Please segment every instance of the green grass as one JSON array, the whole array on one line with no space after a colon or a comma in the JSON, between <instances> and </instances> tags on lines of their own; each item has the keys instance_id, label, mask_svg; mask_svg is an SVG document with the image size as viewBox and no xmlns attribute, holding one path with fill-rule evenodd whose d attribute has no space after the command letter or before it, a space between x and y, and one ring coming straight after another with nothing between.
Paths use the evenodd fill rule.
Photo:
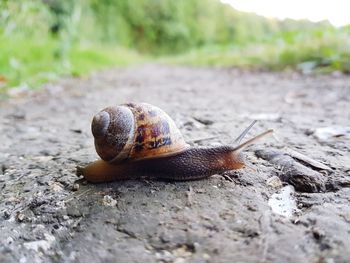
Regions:
<instances>
[{"instance_id":1,"label":"green grass","mask_svg":"<svg viewBox=\"0 0 350 263\"><path fill-rule=\"evenodd\" d=\"M58 41L53 39L31 39L0 37L0 91L5 91L9 88L24 85L30 88L38 88L44 83L55 80L62 76L78 76L87 74L95 70L99 70L111 67L128 65L142 62L146 59L134 51L116 46L86 45L72 45L66 52L62 52L62 47L58 46Z\"/></svg>"},{"instance_id":2,"label":"green grass","mask_svg":"<svg viewBox=\"0 0 350 263\"><path fill-rule=\"evenodd\" d=\"M292 32L285 32L274 37L260 42L244 44L245 45L233 45L224 47L216 46L199 48L178 56L170 56L159 59L162 62L167 63L188 65L201 66L221 66L225 67L232 66L251 69L283 70L288 68L293 69L298 69L304 72L318 72L327 73L335 70L350 73L350 35L348 29L344 29L340 30L330 30L307 32L300 31Z\"/></svg>"},{"instance_id":3,"label":"green grass","mask_svg":"<svg viewBox=\"0 0 350 263\"><path fill-rule=\"evenodd\" d=\"M306 73L319 72L325 73L335 71L350 72L350 26L336 29L327 22L313 23L309 21L280 20L268 19L252 14L240 12L220 3L220 0L183 0L179 1L137 0L37 1L0 1L0 92L13 87L38 88L44 83L54 81L63 76L75 76L86 75L93 71L111 67L124 66L151 60L174 64L196 65L229 67L233 66L251 69L266 69L271 70L296 69ZM128 48L144 52L151 57L146 57Z\"/></svg>"},{"instance_id":4,"label":"green grass","mask_svg":"<svg viewBox=\"0 0 350 263\"><path fill-rule=\"evenodd\" d=\"M306 73L318 72L327 73L334 71L341 71L350 74L350 28L334 29L324 29L320 30L284 32L258 42L245 43L222 46L207 46L195 49L180 55L171 55L154 59L163 63L202 66L208 66L237 67L251 69L266 69L271 70L296 69ZM90 72L112 67L124 66L148 61L152 58L143 56L136 52L126 48L96 44L73 44L69 47L61 46L61 42L57 39L36 37L26 39L22 37L0 37L0 93L12 87L23 86L30 88L38 88L44 83L56 80L62 76L77 76L89 74Z\"/></svg>"}]
</instances>

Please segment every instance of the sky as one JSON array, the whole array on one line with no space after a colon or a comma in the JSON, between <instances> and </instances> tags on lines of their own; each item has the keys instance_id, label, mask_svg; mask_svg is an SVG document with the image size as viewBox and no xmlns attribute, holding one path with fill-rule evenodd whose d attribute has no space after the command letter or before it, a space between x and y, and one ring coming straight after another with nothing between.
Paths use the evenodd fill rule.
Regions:
<instances>
[{"instance_id":1,"label":"sky","mask_svg":"<svg viewBox=\"0 0 350 263\"><path fill-rule=\"evenodd\" d=\"M256 13L263 16L280 18L281 19L287 18L298 19L308 19L315 22L328 19L334 26L340 26L350 24L350 0L221 0L221 2L228 3L238 10L243 11Z\"/></svg>"}]
</instances>

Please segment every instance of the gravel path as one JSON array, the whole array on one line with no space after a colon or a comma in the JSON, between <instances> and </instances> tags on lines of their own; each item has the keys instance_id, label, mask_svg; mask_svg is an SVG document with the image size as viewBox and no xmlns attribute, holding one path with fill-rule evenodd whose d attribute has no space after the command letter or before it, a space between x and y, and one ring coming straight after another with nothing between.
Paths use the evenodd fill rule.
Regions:
<instances>
[{"instance_id":1,"label":"gravel path","mask_svg":"<svg viewBox=\"0 0 350 263\"><path fill-rule=\"evenodd\" d=\"M48 85L41 91L0 102L0 249L0 262L245 262L349 262L350 232L350 188L346 187L350 179L350 141L346 136L332 137L322 141L315 136L315 129L323 127L350 126L350 78L346 76L303 76L293 73L265 73L223 69L201 69L152 65L106 71L81 79L67 79ZM187 140L194 145L212 145L231 142L254 118L262 119L248 135L252 136L268 128L275 128L277 138L268 137L245 151L250 168L215 176L205 180L186 182L169 182L149 180L127 181L95 185L86 183L75 175L75 167L97 159L90 130L90 122L93 115L103 107L131 101L143 101L159 106L171 115ZM323 177L331 183L322 191L311 193L296 191L280 181L284 169L257 157L254 152L259 149L283 149L285 145L332 168L331 172L321 171ZM294 208L289 211L287 206L278 212L281 197L287 189L287 194L282 198Z\"/></svg>"}]
</instances>

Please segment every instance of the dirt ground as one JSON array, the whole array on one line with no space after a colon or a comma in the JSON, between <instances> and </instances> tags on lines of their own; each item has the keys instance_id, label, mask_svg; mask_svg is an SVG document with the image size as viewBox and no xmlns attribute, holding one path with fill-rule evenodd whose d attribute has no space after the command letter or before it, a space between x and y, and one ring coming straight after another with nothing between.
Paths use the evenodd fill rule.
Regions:
<instances>
[{"instance_id":1,"label":"dirt ground","mask_svg":"<svg viewBox=\"0 0 350 263\"><path fill-rule=\"evenodd\" d=\"M316 137L314 131L323 127L350 126L350 77L338 75L320 76L304 76L294 73L247 72L234 69L201 69L155 65L146 65L133 68L110 70L79 79L66 79L45 86L44 90L23 96L16 94L9 100L0 102L0 262L262 262L349 262L350 234L350 189L344 182L350 181L350 140L345 136L333 137L321 140ZM90 130L91 117L105 106L131 102L149 102L164 109L174 119L187 141L194 145L213 145L230 143L253 119L261 119L248 135L248 138L270 127L275 130L275 138L268 137L245 150L247 162L251 167L202 180L187 182L168 182L146 179L93 185L76 176L76 167L97 159ZM280 167L256 156L257 149L283 149L285 145L330 167L331 171L321 171L323 178L332 183L330 187L311 193L292 189L288 197L296 206L291 214L280 214L273 211L269 202L274 194L279 193L289 183L279 181L284 172Z\"/></svg>"}]
</instances>

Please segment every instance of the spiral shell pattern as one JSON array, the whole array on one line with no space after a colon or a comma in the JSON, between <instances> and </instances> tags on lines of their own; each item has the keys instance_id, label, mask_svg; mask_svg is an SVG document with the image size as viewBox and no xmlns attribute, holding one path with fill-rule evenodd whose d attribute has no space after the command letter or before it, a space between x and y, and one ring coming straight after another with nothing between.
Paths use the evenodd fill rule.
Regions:
<instances>
[{"instance_id":1,"label":"spiral shell pattern","mask_svg":"<svg viewBox=\"0 0 350 263\"><path fill-rule=\"evenodd\" d=\"M132 160L133 161L142 159L163 157L176 154L183 151L190 146L184 140L182 135L172 119L161 109L152 105L144 103L135 104L135 102L106 108L94 116L91 127L93 135L95 139L95 147L97 152L102 159L111 163L115 163Z\"/></svg>"}]
</instances>

